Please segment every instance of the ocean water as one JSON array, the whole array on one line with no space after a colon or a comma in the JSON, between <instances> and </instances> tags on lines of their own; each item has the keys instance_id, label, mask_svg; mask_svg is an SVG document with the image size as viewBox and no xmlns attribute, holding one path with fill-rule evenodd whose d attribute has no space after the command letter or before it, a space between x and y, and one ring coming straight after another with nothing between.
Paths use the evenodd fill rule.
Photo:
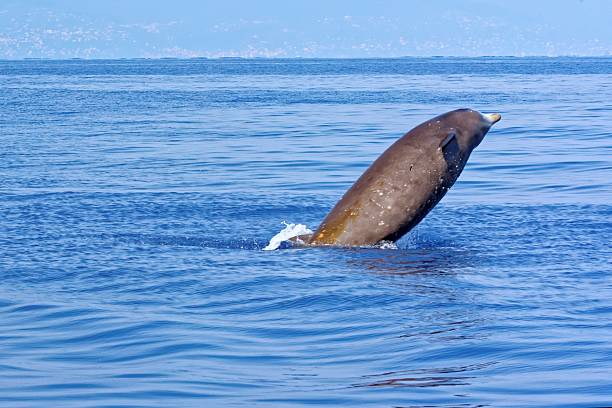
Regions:
<instances>
[{"instance_id":1,"label":"ocean water","mask_svg":"<svg viewBox=\"0 0 612 408\"><path fill-rule=\"evenodd\" d=\"M232 60L0 61L0 407L253 407L345 406L400 407L599 407L612 405L612 58L409 58L354 60ZM302 223L313 229L352 183L387 146L418 123L461 106L503 115L474 153L456 185L422 223L392 249L340 249L336 248L261 250L285 223Z\"/></svg>"}]
</instances>

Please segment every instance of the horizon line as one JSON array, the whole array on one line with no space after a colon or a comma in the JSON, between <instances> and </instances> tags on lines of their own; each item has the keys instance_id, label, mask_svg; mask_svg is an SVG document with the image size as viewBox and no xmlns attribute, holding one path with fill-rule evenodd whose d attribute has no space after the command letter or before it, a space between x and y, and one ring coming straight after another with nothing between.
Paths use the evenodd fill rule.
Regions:
<instances>
[{"instance_id":1,"label":"horizon line","mask_svg":"<svg viewBox=\"0 0 612 408\"><path fill-rule=\"evenodd\" d=\"M479 55L475 56L455 55L405 56L383 56L345 57L341 56L331 57L305 57L295 56L291 57L245 56L228 56L208 57L204 56L192 57L112 57L108 58L88 57L72 57L64 58L42 57L1 58L0 61L30 61L34 60L43 61L72 61L76 60L89 61L130 60L233 60L357 60L422 59L478 59L483 58L492 59L513 58L517 59L540 58L554 59L559 58L592 58L596 59L607 58L612 58L612 53L608 54L596 55L578 55L574 54L550 56L550 55Z\"/></svg>"}]
</instances>

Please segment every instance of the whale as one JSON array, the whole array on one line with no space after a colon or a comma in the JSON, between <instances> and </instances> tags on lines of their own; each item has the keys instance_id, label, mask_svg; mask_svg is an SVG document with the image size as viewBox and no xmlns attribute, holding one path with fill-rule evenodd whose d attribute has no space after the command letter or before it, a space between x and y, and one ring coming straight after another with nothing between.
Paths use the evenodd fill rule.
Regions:
<instances>
[{"instance_id":1,"label":"whale","mask_svg":"<svg viewBox=\"0 0 612 408\"><path fill-rule=\"evenodd\" d=\"M473 151L481 142L491 127L501 119L500 113L484 114L471 109L458 109L440 115L417 126L405 134L380 155L349 189L336 204L313 233L298 237L306 246L335 246L348 247L377 245L383 242L395 242L420 223L445 195L460 175Z\"/></svg>"}]
</instances>

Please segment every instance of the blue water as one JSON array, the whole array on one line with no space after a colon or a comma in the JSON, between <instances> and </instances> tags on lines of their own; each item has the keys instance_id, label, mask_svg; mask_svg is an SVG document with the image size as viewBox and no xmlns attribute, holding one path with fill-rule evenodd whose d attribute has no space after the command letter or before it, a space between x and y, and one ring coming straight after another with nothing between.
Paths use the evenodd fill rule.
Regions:
<instances>
[{"instance_id":1,"label":"blue water","mask_svg":"<svg viewBox=\"0 0 612 408\"><path fill-rule=\"evenodd\" d=\"M0 61L0 407L326 406L429 407L588 407L612 405L612 58L410 58L382 60L238 60ZM399 249L289 249L267 252L261 250L285 222L304 223L313 229L349 186L388 145L418 123L461 106L504 115L473 154L457 184L423 222L398 244Z\"/></svg>"}]
</instances>

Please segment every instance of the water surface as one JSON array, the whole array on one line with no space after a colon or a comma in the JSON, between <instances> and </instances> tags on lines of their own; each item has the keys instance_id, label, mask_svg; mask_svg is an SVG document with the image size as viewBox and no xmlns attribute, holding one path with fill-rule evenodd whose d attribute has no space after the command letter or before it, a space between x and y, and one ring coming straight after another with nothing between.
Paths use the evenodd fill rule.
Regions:
<instances>
[{"instance_id":1,"label":"water surface","mask_svg":"<svg viewBox=\"0 0 612 408\"><path fill-rule=\"evenodd\" d=\"M612 268L610 264L612 233L612 58L411 58L379 60L230 60L0 61L0 377L0 405L9 407L208 406L388 406L474 407L479 406L612 406ZM399 249L293 249L265 252L261 250L286 220L314 227L352 183L385 148L413 126L440 113L463 106L504 116L474 153L458 182L425 220L398 244Z\"/></svg>"}]
</instances>

